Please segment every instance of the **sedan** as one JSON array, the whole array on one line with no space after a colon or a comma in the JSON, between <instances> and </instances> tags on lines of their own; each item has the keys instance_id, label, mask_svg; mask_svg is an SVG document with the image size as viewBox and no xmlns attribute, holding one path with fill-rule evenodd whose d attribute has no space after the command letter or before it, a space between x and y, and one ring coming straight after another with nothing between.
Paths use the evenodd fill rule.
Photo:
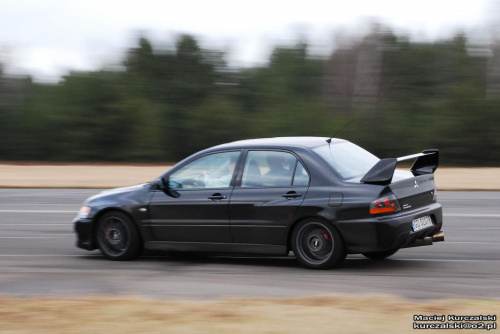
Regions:
<instances>
[{"instance_id":1,"label":"sedan","mask_svg":"<svg viewBox=\"0 0 500 334\"><path fill-rule=\"evenodd\" d=\"M436 200L434 173L438 165L439 151L433 150L398 158L380 159L357 145L342 139L314 137L281 137L238 141L209 148L184 159L154 181L129 187L105 191L86 200L74 222L78 247L88 250L99 249L105 257L111 260L130 260L140 255L143 250L154 251L277 255L286 256L291 250L299 263L308 268L323 269L339 266L348 254L361 254L372 259L384 259L402 248L428 245L444 240L442 225L442 207ZM396 168L399 161L414 160L409 171Z\"/></svg>"}]
</instances>

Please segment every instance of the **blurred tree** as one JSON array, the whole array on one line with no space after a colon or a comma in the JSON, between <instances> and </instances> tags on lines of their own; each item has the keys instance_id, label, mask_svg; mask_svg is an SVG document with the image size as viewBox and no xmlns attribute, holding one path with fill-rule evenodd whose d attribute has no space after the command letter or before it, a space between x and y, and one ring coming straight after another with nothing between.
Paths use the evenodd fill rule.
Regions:
<instances>
[{"instance_id":1,"label":"blurred tree","mask_svg":"<svg viewBox=\"0 0 500 334\"><path fill-rule=\"evenodd\" d=\"M30 77L17 75L12 75L8 76L3 73L3 66L0 62L0 153L0 159L7 160L13 160L24 159L24 155L22 149L23 144L22 131L23 126L22 119L22 112L26 102L27 97L30 93L32 86L32 81Z\"/></svg>"},{"instance_id":2,"label":"blurred tree","mask_svg":"<svg viewBox=\"0 0 500 334\"><path fill-rule=\"evenodd\" d=\"M241 103L243 111L248 115L247 123L251 130L250 135L254 137L288 135L325 135L332 132L333 119L327 112L322 100L323 66L323 61L309 57L306 43L300 43L291 47L277 47L273 52L268 66L247 70L241 73L241 79L236 90L235 98Z\"/></svg>"},{"instance_id":3,"label":"blurred tree","mask_svg":"<svg viewBox=\"0 0 500 334\"><path fill-rule=\"evenodd\" d=\"M155 74L154 61L153 49L149 41L146 38L142 37L139 40L139 45L137 48L133 48L128 51L128 55L124 63L128 71L135 74L139 76L152 76Z\"/></svg>"},{"instance_id":4,"label":"blurred tree","mask_svg":"<svg viewBox=\"0 0 500 334\"><path fill-rule=\"evenodd\" d=\"M293 45L275 47L267 65L241 69L227 67L223 51L203 49L193 36L182 34L171 48L157 48L145 37L138 38L137 45L126 52L123 71L71 72L58 84L33 84L29 78L0 76L0 159L78 161L176 161L202 148L229 141L253 137L305 135L331 136L352 120L357 119L338 135L364 146L382 157L399 156L426 148L441 148L442 163L458 165L497 165L500 160L499 115L500 98L493 93L494 83L489 69L500 62L500 52L492 52L490 59L471 54L465 34L458 33L453 39L431 43L416 43L383 27L377 26L372 33L358 42L338 50L328 60L310 56L308 45L300 41Z\"/></svg>"},{"instance_id":5,"label":"blurred tree","mask_svg":"<svg viewBox=\"0 0 500 334\"><path fill-rule=\"evenodd\" d=\"M132 125L132 116L120 104L124 97L121 87L121 74L110 72L95 72L91 73L71 73L58 85L37 85L35 93L28 102L23 116L26 129L27 153L35 159L47 160L80 161L84 160L105 161L122 161L127 160L127 150L132 140L130 133Z\"/></svg>"}]
</instances>

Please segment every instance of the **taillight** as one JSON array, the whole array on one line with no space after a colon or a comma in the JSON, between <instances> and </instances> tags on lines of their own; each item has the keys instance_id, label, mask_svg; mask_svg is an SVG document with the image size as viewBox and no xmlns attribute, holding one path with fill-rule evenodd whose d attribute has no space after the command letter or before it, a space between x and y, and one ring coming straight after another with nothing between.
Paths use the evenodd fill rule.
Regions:
<instances>
[{"instance_id":1,"label":"taillight","mask_svg":"<svg viewBox=\"0 0 500 334\"><path fill-rule=\"evenodd\" d=\"M400 211L401 209L396 197L392 194L386 196L379 198L371 203L370 206L370 214L376 214Z\"/></svg>"}]
</instances>

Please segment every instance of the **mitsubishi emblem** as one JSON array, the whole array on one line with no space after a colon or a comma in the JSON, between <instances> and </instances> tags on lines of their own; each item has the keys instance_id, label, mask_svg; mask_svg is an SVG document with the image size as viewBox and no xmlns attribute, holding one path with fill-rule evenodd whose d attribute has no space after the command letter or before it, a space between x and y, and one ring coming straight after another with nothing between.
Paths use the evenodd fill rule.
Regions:
<instances>
[{"instance_id":1,"label":"mitsubishi emblem","mask_svg":"<svg viewBox=\"0 0 500 334\"><path fill-rule=\"evenodd\" d=\"M415 183L414 188L418 188L418 185L415 179Z\"/></svg>"}]
</instances>

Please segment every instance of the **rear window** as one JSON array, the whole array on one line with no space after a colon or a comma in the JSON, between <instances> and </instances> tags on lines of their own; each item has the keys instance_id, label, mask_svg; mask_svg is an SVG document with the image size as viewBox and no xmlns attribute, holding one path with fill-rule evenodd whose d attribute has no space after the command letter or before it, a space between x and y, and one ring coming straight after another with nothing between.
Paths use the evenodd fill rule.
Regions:
<instances>
[{"instance_id":1,"label":"rear window","mask_svg":"<svg viewBox=\"0 0 500 334\"><path fill-rule=\"evenodd\" d=\"M326 161L345 179L361 176L367 173L379 160L376 156L356 145L347 141L343 141L341 142L333 143L313 148L312 150Z\"/></svg>"}]
</instances>

